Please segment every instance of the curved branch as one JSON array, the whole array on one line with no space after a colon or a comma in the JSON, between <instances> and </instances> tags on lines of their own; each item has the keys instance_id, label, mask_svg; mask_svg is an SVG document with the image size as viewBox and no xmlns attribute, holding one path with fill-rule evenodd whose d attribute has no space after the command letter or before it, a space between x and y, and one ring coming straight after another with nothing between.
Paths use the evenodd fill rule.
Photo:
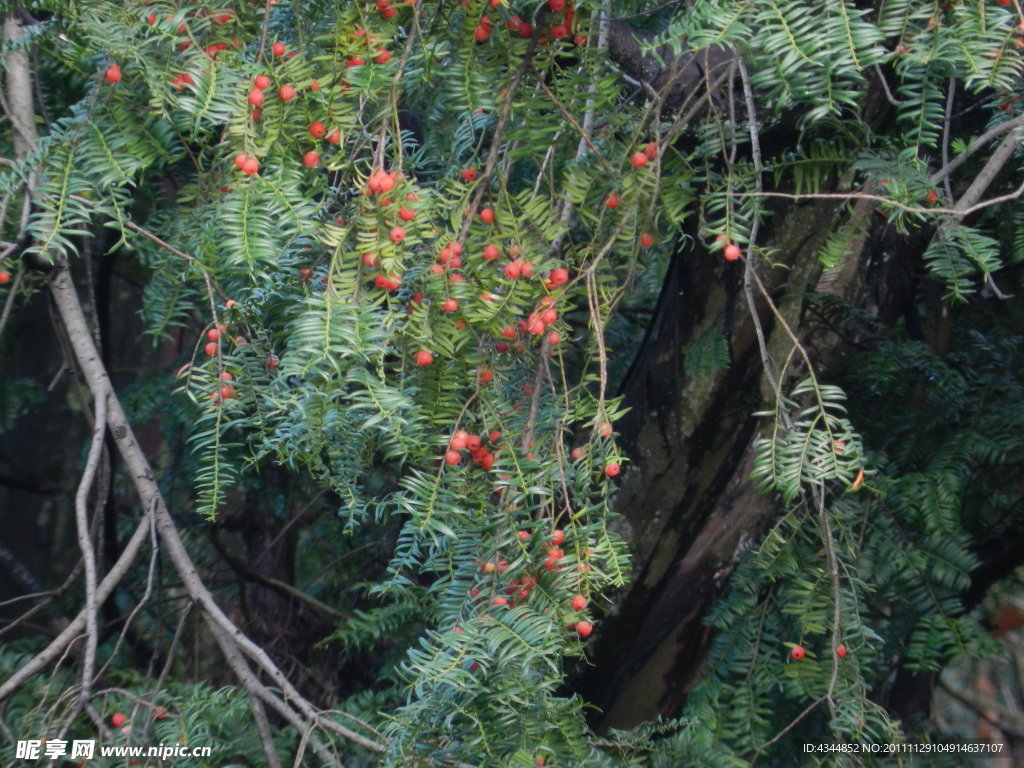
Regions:
<instances>
[{"instance_id":1,"label":"curved branch","mask_svg":"<svg viewBox=\"0 0 1024 768\"><path fill-rule=\"evenodd\" d=\"M310 725L321 727L374 752L383 752L385 747L320 714L268 656L266 651L244 634L221 609L204 583L187 551L167 508L148 461L137 442L94 343L67 267L58 266L53 273L50 284L52 295L80 369L94 397L106 397L108 401L110 430L144 508L153 510L158 532L189 596L203 608L209 626L234 647L254 662L261 672L267 675Z\"/></svg>"}]
</instances>

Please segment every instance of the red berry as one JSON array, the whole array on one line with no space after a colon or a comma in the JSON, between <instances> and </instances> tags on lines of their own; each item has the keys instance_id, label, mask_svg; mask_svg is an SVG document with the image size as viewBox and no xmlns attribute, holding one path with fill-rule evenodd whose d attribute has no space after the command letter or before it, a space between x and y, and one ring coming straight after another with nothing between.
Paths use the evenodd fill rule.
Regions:
<instances>
[{"instance_id":1,"label":"red berry","mask_svg":"<svg viewBox=\"0 0 1024 768\"><path fill-rule=\"evenodd\" d=\"M287 102L295 98L296 93L293 86L286 84L281 87L278 93L279 97L282 101Z\"/></svg>"},{"instance_id":2,"label":"red berry","mask_svg":"<svg viewBox=\"0 0 1024 768\"><path fill-rule=\"evenodd\" d=\"M606 465L604 472L608 477L615 477L620 473L621 469L619 462L611 462Z\"/></svg>"},{"instance_id":3,"label":"red berry","mask_svg":"<svg viewBox=\"0 0 1024 768\"><path fill-rule=\"evenodd\" d=\"M653 143L649 143L645 146L643 151L649 160L653 160L657 158L658 154L658 149L656 144L652 142Z\"/></svg>"},{"instance_id":4,"label":"red berry","mask_svg":"<svg viewBox=\"0 0 1024 768\"><path fill-rule=\"evenodd\" d=\"M362 256L362 262L368 266L375 266L379 263L379 259L377 255L373 253L364 253Z\"/></svg>"},{"instance_id":5,"label":"red berry","mask_svg":"<svg viewBox=\"0 0 1024 768\"><path fill-rule=\"evenodd\" d=\"M646 248L652 246L654 242L654 237L650 234L644 233L641 238L640 242L641 246Z\"/></svg>"},{"instance_id":6,"label":"red berry","mask_svg":"<svg viewBox=\"0 0 1024 768\"><path fill-rule=\"evenodd\" d=\"M495 216L493 209L489 208L485 208L480 211L480 217L483 222L489 224L493 223Z\"/></svg>"},{"instance_id":7,"label":"red berry","mask_svg":"<svg viewBox=\"0 0 1024 768\"><path fill-rule=\"evenodd\" d=\"M723 253L725 260L732 262L740 259L742 254L741 249L736 245L731 243L725 247Z\"/></svg>"},{"instance_id":8,"label":"red berry","mask_svg":"<svg viewBox=\"0 0 1024 768\"><path fill-rule=\"evenodd\" d=\"M568 282L569 276L568 271L564 268L559 267L552 270L549 275L548 284L557 287L563 285Z\"/></svg>"},{"instance_id":9,"label":"red berry","mask_svg":"<svg viewBox=\"0 0 1024 768\"><path fill-rule=\"evenodd\" d=\"M835 654L840 658L845 658L847 654L847 650L845 645L841 644L836 647Z\"/></svg>"},{"instance_id":10,"label":"red berry","mask_svg":"<svg viewBox=\"0 0 1024 768\"><path fill-rule=\"evenodd\" d=\"M484 247L483 251L483 255L486 260L492 260L497 259L500 255L499 249L492 244L489 244Z\"/></svg>"},{"instance_id":11,"label":"red berry","mask_svg":"<svg viewBox=\"0 0 1024 768\"><path fill-rule=\"evenodd\" d=\"M593 625L588 621L581 621L576 623L576 631L579 636L585 638L591 634L593 630Z\"/></svg>"},{"instance_id":12,"label":"red berry","mask_svg":"<svg viewBox=\"0 0 1024 768\"><path fill-rule=\"evenodd\" d=\"M556 346L560 343L561 339L560 335L557 331L553 331L548 335L547 339L550 346Z\"/></svg>"},{"instance_id":13,"label":"red berry","mask_svg":"<svg viewBox=\"0 0 1024 768\"><path fill-rule=\"evenodd\" d=\"M253 88L248 95L248 103L255 107L261 106L264 102L264 94L262 90L258 88Z\"/></svg>"},{"instance_id":14,"label":"red berry","mask_svg":"<svg viewBox=\"0 0 1024 768\"><path fill-rule=\"evenodd\" d=\"M315 80L310 83L309 89L314 92L318 92L320 87L318 81Z\"/></svg>"},{"instance_id":15,"label":"red berry","mask_svg":"<svg viewBox=\"0 0 1024 768\"><path fill-rule=\"evenodd\" d=\"M613 209L618 208L620 203L620 198L618 194L612 193L607 197L606 202L606 206Z\"/></svg>"},{"instance_id":16,"label":"red berry","mask_svg":"<svg viewBox=\"0 0 1024 768\"><path fill-rule=\"evenodd\" d=\"M341 140L340 130L335 130L330 134L326 136L326 141L333 144L339 144Z\"/></svg>"},{"instance_id":17,"label":"red berry","mask_svg":"<svg viewBox=\"0 0 1024 768\"><path fill-rule=\"evenodd\" d=\"M238 153L234 159L234 163L237 168L241 170L243 168L246 161L249 157L244 153Z\"/></svg>"},{"instance_id":18,"label":"red berry","mask_svg":"<svg viewBox=\"0 0 1024 768\"><path fill-rule=\"evenodd\" d=\"M464 181L469 182L475 181L478 175L477 169L473 168L466 168L461 171L461 175Z\"/></svg>"},{"instance_id":19,"label":"red berry","mask_svg":"<svg viewBox=\"0 0 1024 768\"><path fill-rule=\"evenodd\" d=\"M254 83L254 87L260 90L263 90L270 86L271 80L269 76L265 74L261 74L255 78Z\"/></svg>"},{"instance_id":20,"label":"red berry","mask_svg":"<svg viewBox=\"0 0 1024 768\"><path fill-rule=\"evenodd\" d=\"M572 598L571 603L572 610L577 611L581 611L585 609L588 603L587 599L583 595L577 594Z\"/></svg>"},{"instance_id":21,"label":"red berry","mask_svg":"<svg viewBox=\"0 0 1024 768\"><path fill-rule=\"evenodd\" d=\"M274 354L270 354L267 360L267 364L269 368L277 368L280 364L280 360L278 356Z\"/></svg>"},{"instance_id":22,"label":"red berry","mask_svg":"<svg viewBox=\"0 0 1024 768\"><path fill-rule=\"evenodd\" d=\"M416 353L415 358L417 365L424 367L430 365L433 361L433 356L429 351L421 349Z\"/></svg>"},{"instance_id":23,"label":"red berry","mask_svg":"<svg viewBox=\"0 0 1024 768\"><path fill-rule=\"evenodd\" d=\"M207 338L211 341L215 342L219 340L220 336L220 331L216 328L211 328L207 333Z\"/></svg>"},{"instance_id":24,"label":"red berry","mask_svg":"<svg viewBox=\"0 0 1024 768\"><path fill-rule=\"evenodd\" d=\"M244 163L241 170L247 175L251 176L257 173L259 169L259 162L254 158L249 157Z\"/></svg>"},{"instance_id":25,"label":"red berry","mask_svg":"<svg viewBox=\"0 0 1024 768\"><path fill-rule=\"evenodd\" d=\"M271 49L273 55L276 57L281 57L285 55L286 51L286 47L283 43L279 42L274 42Z\"/></svg>"},{"instance_id":26,"label":"red berry","mask_svg":"<svg viewBox=\"0 0 1024 768\"><path fill-rule=\"evenodd\" d=\"M11 276L9 272L5 270L0 270L0 284L3 284L9 282L11 278Z\"/></svg>"},{"instance_id":27,"label":"red berry","mask_svg":"<svg viewBox=\"0 0 1024 768\"><path fill-rule=\"evenodd\" d=\"M303 157L303 162L306 166L310 167L314 167L318 165L320 160L320 157L318 153L314 151L308 151Z\"/></svg>"},{"instance_id":28,"label":"red berry","mask_svg":"<svg viewBox=\"0 0 1024 768\"><path fill-rule=\"evenodd\" d=\"M457 311L458 307L458 303L456 299L452 298L446 298L442 304L442 309L447 312L453 312Z\"/></svg>"},{"instance_id":29,"label":"red berry","mask_svg":"<svg viewBox=\"0 0 1024 768\"><path fill-rule=\"evenodd\" d=\"M485 25L481 24L476 29L474 34L475 38L478 42L483 42L487 40L492 32L491 28Z\"/></svg>"},{"instance_id":30,"label":"red berry","mask_svg":"<svg viewBox=\"0 0 1024 768\"><path fill-rule=\"evenodd\" d=\"M326 129L323 123L319 121L315 121L309 125L309 133L314 138L321 138L326 134Z\"/></svg>"},{"instance_id":31,"label":"red berry","mask_svg":"<svg viewBox=\"0 0 1024 768\"><path fill-rule=\"evenodd\" d=\"M415 217L415 212L407 207L402 207L398 213L399 218L405 221L412 221Z\"/></svg>"},{"instance_id":32,"label":"red berry","mask_svg":"<svg viewBox=\"0 0 1024 768\"><path fill-rule=\"evenodd\" d=\"M116 728L120 727L127 721L127 717L123 713L119 712L115 712L111 717L111 722L112 726Z\"/></svg>"},{"instance_id":33,"label":"red berry","mask_svg":"<svg viewBox=\"0 0 1024 768\"><path fill-rule=\"evenodd\" d=\"M496 606L508 606L508 599L504 597L499 597L492 600L492 604Z\"/></svg>"},{"instance_id":34,"label":"red berry","mask_svg":"<svg viewBox=\"0 0 1024 768\"><path fill-rule=\"evenodd\" d=\"M563 543L565 538L565 534L563 530L559 529L555 529L552 533L550 539L552 545L556 547Z\"/></svg>"},{"instance_id":35,"label":"red berry","mask_svg":"<svg viewBox=\"0 0 1024 768\"><path fill-rule=\"evenodd\" d=\"M454 449L446 452L444 457L446 464L453 466L458 465L461 460L461 455L459 451Z\"/></svg>"},{"instance_id":36,"label":"red berry","mask_svg":"<svg viewBox=\"0 0 1024 768\"><path fill-rule=\"evenodd\" d=\"M391 55L388 50L382 50L374 57L374 61L378 64L382 65L387 63L390 59Z\"/></svg>"},{"instance_id":37,"label":"red berry","mask_svg":"<svg viewBox=\"0 0 1024 768\"><path fill-rule=\"evenodd\" d=\"M569 36L569 29L564 25L555 25L550 28L550 33L552 38L558 40L563 39Z\"/></svg>"},{"instance_id":38,"label":"red berry","mask_svg":"<svg viewBox=\"0 0 1024 768\"><path fill-rule=\"evenodd\" d=\"M791 650L790 654L793 659L798 661L803 659L806 654L805 649L799 645L795 645Z\"/></svg>"},{"instance_id":39,"label":"red berry","mask_svg":"<svg viewBox=\"0 0 1024 768\"><path fill-rule=\"evenodd\" d=\"M529 541L532 535L527 531L518 531L518 538L522 541Z\"/></svg>"},{"instance_id":40,"label":"red berry","mask_svg":"<svg viewBox=\"0 0 1024 768\"><path fill-rule=\"evenodd\" d=\"M122 75L120 67L116 63L110 65L106 70L104 76L105 80L109 83L119 83L122 79Z\"/></svg>"},{"instance_id":41,"label":"red berry","mask_svg":"<svg viewBox=\"0 0 1024 768\"><path fill-rule=\"evenodd\" d=\"M553 13L560 13L564 11L566 4L565 0L547 0L547 4L550 9Z\"/></svg>"},{"instance_id":42,"label":"red berry","mask_svg":"<svg viewBox=\"0 0 1024 768\"><path fill-rule=\"evenodd\" d=\"M399 226L394 226L390 231L389 235L392 242L396 243L400 243L404 240L405 236L405 231L403 227Z\"/></svg>"}]
</instances>

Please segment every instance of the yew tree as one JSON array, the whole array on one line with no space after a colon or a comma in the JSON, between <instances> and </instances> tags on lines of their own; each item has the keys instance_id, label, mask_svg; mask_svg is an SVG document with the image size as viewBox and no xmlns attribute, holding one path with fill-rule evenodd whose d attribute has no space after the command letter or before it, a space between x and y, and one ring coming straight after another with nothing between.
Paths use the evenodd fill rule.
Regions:
<instances>
[{"instance_id":1,"label":"yew tree","mask_svg":"<svg viewBox=\"0 0 1024 768\"><path fill-rule=\"evenodd\" d=\"M1022 738L998 691L954 685L943 673L1011 651L991 634L1014 629L1022 548L1021 260L1024 256L1022 61L1024 18L1018 1L754 0L398 0L315 2L35 0L5 7L0 142L0 349L3 353L0 572L0 727L8 760L20 738L97 738L104 744L211 744L213 758L184 758L180 765L480 766L705 766L899 763L891 753L853 754L840 748L981 736ZM986 720L985 733L928 720L937 689L945 687Z\"/></svg>"}]
</instances>

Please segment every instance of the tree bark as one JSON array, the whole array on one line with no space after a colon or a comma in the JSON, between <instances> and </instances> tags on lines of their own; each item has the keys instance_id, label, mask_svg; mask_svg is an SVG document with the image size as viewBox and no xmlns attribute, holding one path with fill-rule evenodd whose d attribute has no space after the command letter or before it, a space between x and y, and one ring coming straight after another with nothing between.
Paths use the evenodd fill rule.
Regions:
<instances>
[{"instance_id":1,"label":"tree bark","mask_svg":"<svg viewBox=\"0 0 1024 768\"><path fill-rule=\"evenodd\" d=\"M593 653L594 666L581 682L584 695L605 711L600 729L630 727L659 716L675 717L701 670L713 635L703 619L727 587L739 555L762 535L778 511L774 501L762 495L750 480L756 422L752 415L774 396L765 381L755 326L741 289L743 262L728 263L700 248L676 255L666 279L653 324L622 389L629 412L619 424L626 450L643 470L627 473L616 500L622 533L632 545L636 574L615 615L606 619ZM752 264L790 327L799 329L805 294L818 284L822 269L816 255L831 228L820 225L835 218L835 200L776 206L765 248L777 248L774 269L753 256ZM727 334L729 365L695 375L685 375L685 360L694 343L717 333ZM777 363L787 356L793 343L777 326L761 297L755 302L771 356ZM853 265L828 276L828 289L838 293L854 281L859 263Z\"/></svg>"}]
</instances>

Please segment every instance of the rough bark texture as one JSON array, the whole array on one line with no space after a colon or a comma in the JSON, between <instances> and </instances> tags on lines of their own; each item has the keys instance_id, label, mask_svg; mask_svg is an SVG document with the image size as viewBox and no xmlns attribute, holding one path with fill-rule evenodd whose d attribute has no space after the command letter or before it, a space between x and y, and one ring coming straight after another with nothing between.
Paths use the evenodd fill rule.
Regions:
<instances>
[{"instance_id":1,"label":"rough bark texture","mask_svg":"<svg viewBox=\"0 0 1024 768\"><path fill-rule=\"evenodd\" d=\"M703 250L678 254L670 268L651 329L622 391L632 411L620 423L627 449L644 471L627 474L617 499L623 533L633 546L635 578L616 615L605 622L593 656L596 666L583 682L585 694L606 712L602 727L628 727L658 716L674 717L699 674L712 636L703 622L708 610L725 589L739 554L765 531L777 508L749 482L755 421L750 415L768 402L757 338L742 289L743 263L728 264ZM791 327L798 327L805 294L818 283L821 270L816 254L831 228L835 202L821 201L778 207L764 246L778 249L773 260L787 267L771 267L756 258L753 264ZM685 376L685 361L689 345L724 328L728 336L730 365L705 374ZM793 344L773 320L765 302L758 300L758 311L773 359L782 361ZM852 281L855 271L847 270L830 281Z\"/></svg>"}]
</instances>

